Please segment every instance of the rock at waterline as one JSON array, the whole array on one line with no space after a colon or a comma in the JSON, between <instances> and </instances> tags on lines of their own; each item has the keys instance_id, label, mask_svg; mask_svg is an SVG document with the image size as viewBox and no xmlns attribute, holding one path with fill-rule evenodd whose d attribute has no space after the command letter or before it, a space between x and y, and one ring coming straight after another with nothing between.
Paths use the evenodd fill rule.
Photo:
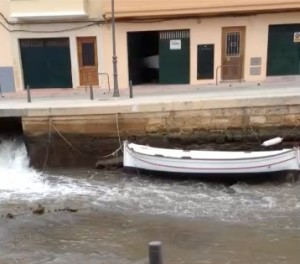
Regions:
<instances>
[{"instance_id":1,"label":"rock at waterline","mask_svg":"<svg viewBox=\"0 0 300 264\"><path fill-rule=\"evenodd\" d=\"M39 204L38 204L36 208L30 208L31 213L37 215L42 215L46 213L45 207ZM53 210L53 212L65 212L74 213L78 212L78 209L68 207L64 207L66 208L58 209ZM27 214L16 214L9 213L1 215L0 214L0 218L12 219L16 219L15 218ZM51 212L51 210L48 210L47 213L50 214Z\"/></svg>"},{"instance_id":2,"label":"rock at waterline","mask_svg":"<svg viewBox=\"0 0 300 264\"><path fill-rule=\"evenodd\" d=\"M109 159L99 160L95 165L96 169L106 169L115 168L119 168L123 166L123 157L114 157Z\"/></svg>"},{"instance_id":3,"label":"rock at waterline","mask_svg":"<svg viewBox=\"0 0 300 264\"><path fill-rule=\"evenodd\" d=\"M38 206L32 210L33 215L34 214L41 215L45 213L45 207L41 206L43 205L38 204Z\"/></svg>"},{"instance_id":4,"label":"rock at waterline","mask_svg":"<svg viewBox=\"0 0 300 264\"><path fill-rule=\"evenodd\" d=\"M7 213L6 216L6 218L10 219L14 219L16 217L11 213Z\"/></svg>"}]
</instances>

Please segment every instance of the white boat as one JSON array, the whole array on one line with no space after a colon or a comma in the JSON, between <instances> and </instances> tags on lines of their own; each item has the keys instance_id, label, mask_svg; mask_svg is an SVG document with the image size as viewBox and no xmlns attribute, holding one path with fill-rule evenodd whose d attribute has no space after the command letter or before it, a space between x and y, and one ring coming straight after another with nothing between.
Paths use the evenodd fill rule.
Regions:
<instances>
[{"instance_id":1,"label":"white boat","mask_svg":"<svg viewBox=\"0 0 300 264\"><path fill-rule=\"evenodd\" d=\"M188 151L184 150L159 148L131 143L124 141L124 149L123 166L126 168L134 168L148 171L189 174L244 174L286 171L300 171L300 152L299 148L295 148L270 151L255 151L249 152L245 151L210 151L192 150Z\"/></svg>"}]
</instances>

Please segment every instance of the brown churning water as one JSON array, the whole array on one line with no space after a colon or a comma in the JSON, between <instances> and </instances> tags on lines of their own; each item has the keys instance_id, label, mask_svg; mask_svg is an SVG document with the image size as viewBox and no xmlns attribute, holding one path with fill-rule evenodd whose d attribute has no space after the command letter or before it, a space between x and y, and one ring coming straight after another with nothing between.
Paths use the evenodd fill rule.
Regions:
<instances>
[{"instance_id":1,"label":"brown churning water","mask_svg":"<svg viewBox=\"0 0 300 264\"><path fill-rule=\"evenodd\" d=\"M231 186L193 181L181 181L146 178L141 175L132 177L120 170L110 171L66 170L41 172L29 167L29 163L24 143L16 141L3 141L0 146L0 242L0 263L96 263L127 264L147 263L147 243L152 240L159 240L163 242L165 263L247 263L299 263L300 255L298 248L300 240L300 186L299 182L291 183L268 182L260 184L237 183ZM39 204L45 208L45 213L38 215L31 214L33 208ZM79 211L63 211L62 208L73 208ZM8 213L14 215L13 220L5 217Z\"/></svg>"}]
</instances>

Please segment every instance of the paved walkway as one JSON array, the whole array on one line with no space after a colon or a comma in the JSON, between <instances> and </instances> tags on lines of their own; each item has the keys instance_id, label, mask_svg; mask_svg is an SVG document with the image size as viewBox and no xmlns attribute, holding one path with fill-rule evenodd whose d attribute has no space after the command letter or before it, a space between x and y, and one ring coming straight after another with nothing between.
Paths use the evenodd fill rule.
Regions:
<instances>
[{"instance_id":1,"label":"paved walkway","mask_svg":"<svg viewBox=\"0 0 300 264\"><path fill-rule=\"evenodd\" d=\"M226 105L235 104L242 101L244 106L258 102L261 104L271 105L283 103L284 104L300 104L300 82L296 79L276 79L261 84L253 83L237 83L229 84L223 83L217 86L215 85L153 85L133 86L134 99L129 99L129 89L120 89L120 97L113 97L113 91L108 89L98 88L94 88L94 101L90 100L89 90L81 89L49 89L31 90L32 103L27 103L27 96L26 91L13 94L4 94L4 98L0 98L0 116L27 116L29 110L49 110L45 115L49 113L50 109L53 111L54 109L69 110L76 107L76 113L80 114L79 108L98 108L99 111L109 107L111 112L114 107L116 112L118 112L118 108L126 106L145 105L150 105L155 109L160 110L154 107L158 105L163 109L166 103L173 104L173 109L176 109L176 104L181 105L193 102L198 104L193 108L198 107L204 108L210 106L221 106L226 100Z\"/></svg>"}]
</instances>

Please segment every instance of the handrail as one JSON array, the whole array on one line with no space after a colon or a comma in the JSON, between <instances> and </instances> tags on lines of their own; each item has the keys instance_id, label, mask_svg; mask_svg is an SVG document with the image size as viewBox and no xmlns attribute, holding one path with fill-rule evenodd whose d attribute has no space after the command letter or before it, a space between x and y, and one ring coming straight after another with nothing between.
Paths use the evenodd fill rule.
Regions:
<instances>
[{"instance_id":1,"label":"handrail","mask_svg":"<svg viewBox=\"0 0 300 264\"><path fill-rule=\"evenodd\" d=\"M218 85L218 72L220 68L227 67L240 67L241 70L240 71L239 81L241 84L242 78L242 64L228 64L226 65L219 65L216 69L216 85Z\"/></svg>"},{"instance_id":2,"label":"handrail","mask_svg":"<svg viewBox=\"0 0 300 264\"><path fill-rule=\"evenodd\" d=\"M110 88L110 83L109 74L107 73L101 72L97 74L100 75L105 75L107 78L108 85L109 91L109 93L111 89Z\"/></svg>"}]
</instances>

